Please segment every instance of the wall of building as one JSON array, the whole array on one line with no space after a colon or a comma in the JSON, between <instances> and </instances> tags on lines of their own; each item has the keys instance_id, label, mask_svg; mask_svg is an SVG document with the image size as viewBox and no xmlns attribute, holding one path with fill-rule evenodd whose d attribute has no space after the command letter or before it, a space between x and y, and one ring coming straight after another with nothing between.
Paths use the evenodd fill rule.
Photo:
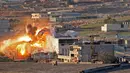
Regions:
<instances>
[{"instance_id":1,"label":"wall of building","mask_svg":"<svg viewBox=\"0 0 130 73\"><path fill-rule=\"evenodd\" d=\"M56 38L52 36L47 36L47 41L46 45L48 49L47 52L49 49L49 53L50 52L56 51L56 53L59 53L59 39ZM46 50L45 49L45 51L46 51Z\"/></svg>"},{"instance_id":2,"label":"wall of building","mask_svg":"<svg viewBox=\"0 0 130 73\"><path fill-rule=\"evenodd\" d=\"M73 0L75 3L80 2L99 2L103 0Z\"/></svg>"},{"instance_id":3,"label":"wall of building","mask_svg":"<svg viewBox=\"0 0 130 73\"><path fill-rule=\"evenodd\" d=\"M49 12L50 20L50 21L57 22L70 21L78 19L79 16L80 18L81 14L80 13L70 12Z\"/></svg>"},{"instance_id":4,"label":"wall of building","mask_svg":"<svg viewBox=\"0 0 130 73\"><path fill-rule=\"evenodd\" d=\"M7 1L14 2L24 2L26 0L9 0Z\"/></svg>"},{"instance_id":5,"label":"wall of building","mask_svg":"<svg viewBox=\"0 0 130 73\"><path fill-rule=\"evenodd\" d=\"M74 38L58 38L59 48L59 52L58 53L62 55L67 55L65 56L70 55L68 54L70 45L71 45L78 41L78 39Z\"/></svg>"},{"instance_id":6,"label":"wall of building","mask_svg":"<svg viewBox=\"0 0 130 73\"><path fill-rule=\"evenodd\" d=\"M59 48L59 53L60 55L69 56L69 49L70 45L64 44L66 45L61 45L60 43Z\"/></svg>"},{"instance_id":7,"label":"wall of building","mask_svg":"<svg viewBox=\"0 0 130 73\"><path fill-rule=\"evenodd\" d=\"M101 30L106 32L109 31L128 31L129 29L129 25L127 24L105 24L105 25L101 27Z\"/></svg>"},{"instance_id":8,"label":"wall of building","mask_svg":"<svg viewBox=\"0 0 130 73\"><path fill-rule=\"evenodd\" d=\"M86 2L111 2L116 0L73 0L74 3L76 3L83 2L81 3Z\"/></svg>"},{"instance_id":9,"label":"wall of building","mask_svg":"<svg viewBox=\"0 0 130 73\"><path fill-rule=\"evenodd\" d=\"M98 53L98 56L102 54L109 54L114 56L114 45L112 44L101 44L97 45L94 45L95 52ZM82 46L81 56L82 54L81 61L85 62L90 61L91 57L90 53L91 55L91 45L89 44L85 45Z\"/></svg>"},{"instance_id":10,"label":"wall of building","mask_svg":"<svg viewBox=\"0 0 130 73\"><path fill-rule=\"evenodd\" d=\"M114 52L115 46L115 44L107 43L108 44L104 43L101 44L102 43L96 44L93 45L95 50L95 53L97 53L99 58L100 56L105 55L110 55L114 57L115 56ZM87 62L91 60L91 45L89 42L88 44L84 44L80 45L81 47L81 51L79 52L82 52L78 55L80 55L80 61L83 62ZM59 55L62 56L63 59L66 59L67 55L70 59L71 56L69 55L73 52L70 51L70 46L72 45L66 44L62 45L64 44L59 44Z\"/></svg>"},{"instance_id":11,"label":"wall of building","mask_svg":"<svg viewBox=\"0 0 130 73\"><path fill-rule=\"evenodd\" d=\"M11 27L8 20L0 20L0 35L2 35L4 33L9 31Z\"/></svg>"}]
</instances>

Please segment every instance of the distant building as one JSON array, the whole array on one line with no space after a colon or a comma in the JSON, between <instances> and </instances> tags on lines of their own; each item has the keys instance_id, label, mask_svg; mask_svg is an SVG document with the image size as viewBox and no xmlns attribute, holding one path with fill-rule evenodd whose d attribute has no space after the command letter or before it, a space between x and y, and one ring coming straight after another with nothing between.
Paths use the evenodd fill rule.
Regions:
<instances>
[{"instance_id":1,"label":"distant building","mask_svg":"<svg viewBox=\"0 0 130 73\"><path fill-rule=\"evenodd\" d=\"M60 37L62 38L57 38L58 40L59 46L59 50L58 51L60 52L57 52L61 55L67 55L69 51L68 52L68 47L69 49L70 45L72 45L77 42L78 42L78 39L77 38L65 37Z\"/></svg>"},{"instance_id":2,"label":"distant building","mask_svg":"<svg viewBox=\"0 0 130 73\"><path fill-rule=\"evenodd\" d=\"M67 36L73 37L77 37L78 36L78 32L71 30L67 30L64 35Z\"/></svg>"},{"instance_id":3,"label":"distant building","mask_svg":"<svg viewBox=\"0 0 130 73\"><path fill-rule=\"evenodd\" d=\"M4 0L0 0L0 3L6 3L6 1Z\"/></svg>"},{"instance_id":4,"label":"distant building","mask_svg":"<svg viewBox=\"0 0 130 73\"><path fill-rule=\"evenodd\" d=\"M127 38L119 37L121 38L118 38L117 44L114 45L114 56L118 58L119 62L125 62L126 60L125 61L126 57L128 62L129 61L130 63L130 41L129 37Z\"/></svg>"},{"instance_id":5,"label":"distant building","mask_svg":"<svg viewBox=\"0 0 130 73\"><path fill-rule=\"evenodd\" d=\"M130 2L130 0L119 0L122 2Z\"/></svg>"},{"instance_id":6,"label":"distant building","mask_svg":"<svg viewBox=\"0 0 130 73\"><path fill-rule=\"evenodd\" d=\"M110 42L104 42L106 41L102 42L96 42L93 44L94 50L95 48L95 54L96 52L98 57L97 58L99 61L102 57L100 56L106 55L110 55L114 57L114 46L116 45ZM84 42L82 46L81 55L82 55L81 60L82 62L86 62L91 61L91 48L92 44L91 46L90 42Z\"/></svg>"},{"instance_id":7,"label":"distant building","mask_svg":"<svg viewBox=\"0 0 130 73\"><path fill-rule=\"evenodd\" d=\"M66 62L76 62L72 60L75 59L76 59L80 61L81 62L90 62L91 60L91 46L90 41L89 43L85 43L79 46L77 45L71 45L65 46L63 47L67 49L64 49L63 53L62 51L63 54L59 54L58 57L61 61ZM98 55L97 59L98 58L99 61L101 58L101 56L106 55L110 55L114 57L114 44L110 43L105 43L107 42L101 43L102 42L98 42L94 44L94 47L95 51ZM67 54L64 54L65 52ZM73 47L75 48L72 48ZM74 50L71 50L72 49Z\"/></svg>"},{"instance_id":8,"label":"distant building","mask_svg":"<svg viewBox=\"0 0 130 73\"><path fill-rule=\"evenodd\" d=\"M74 29L74 26L71 24L64 24L63 27L63 29L70 30Z\"/></svg>"},{"instance_id":9,"label":"distant building","mask_svg":"<svg viewBox=\"0 0 130 73\"><path fill-rule=\"evenodd\" d=\"M24 2L26 0L6 0L9 2Z\"/></svg>"},{"instance_id":10,"label":"distant building","mask_svg":"<svg viewBox=\"0 0 130 73\"><path fill-rule=\"evenodd\" d=\"M71 45L75 44L74 43L78 42L78 39L74 37L66 36L62 37L64 36L60 37L62 36L58 37L60 36L55 36L53 39L49 38L47 39L48 41L47 45L49 45L46 47L51 48L56 51L57 54L62 55L67 55L68 51L67 50L70 46Z\"/></svg>"},{"instance_id":11,"label":"distant building","mask_svg":"<svg viewBox=\"0 0 130 73\"><path fill-rule=\"evenodd\" d=\"M128 31L129 29L129 25L127 24L106 24L103 26L101 26L101 31L107 32L112 31Z\"/></svg>"},{"instance_id":12,"label":"distant building","mask_svg":"<svg viewBox=\"0 0 130 73\"><path fill-rule=\"evenodd\" d=\"M63 22L66 21L64 22L68 21L77 20L80 16L81 18L81 14L76 12L48 12L48 13L50 17L50 21L55 22Z\"/></svg>"},{"instance_id":13,"label":"distant building","mask_svg":"<svg viewBox=\"0 0 130 73\"><path fill-rule=\"evenodd\" d=\"M54 57L53 58L53 53L51 52L46 53L42 52L37 52L39 53L35 53L31 55L31 59L32 57L34 61L47 60L53 59Z\"/></svg>"},{"instance_id":14,"label":"distant building","mask_svg":"<svg viewBox=\"0 0 130 73\"><path fill-rule=\"evenodd\" d=\"M66 62L77 62L81 61L81 50L82 48L80 46L76 45L70 45L67 50L69 52L65 55L58 55L58 59L61 61Z\"/></svg>"},{"instance_id":15,"label":"distant building","mask_svg":"<svg viewBox=\"0 0 130 73\"><path fill-rule=\"evenodd\" d=\"M112 2L116 0L70 0L71 2L76 3L86 3L84 2L89 3L95 3L98 2L96 3L101 2Z\"/></svg>"},{"instance_id":16,"label":"distant building","mask_svg":"<svg viewBox=\"0 0 130 73\"><path fill-rule=\"evenodd\" d=\"M41 18L41 14L37 13L32 13L31 16L32 14L32 19L37 19Z\"/></svg>"},{"instance_id":17,"label":"distant building","mask_svg":"<svg viewBox=\"0 0 130 73\"><path fill-rule=\"evenodd\" d=\"M11 26L10 25L9 20L0 20L0 35L1 35L5 33L10 31Z\"/></svg>"},{"instance_id":18,"label":"distant building","mask_svg":"<svg viewBox=\"0 0 130 73\"><path fill-rule=\"evenodd\" d=\"M103 0L72 0L76 3L81 2L101 2Z\"/></svg>"}]
</instances>

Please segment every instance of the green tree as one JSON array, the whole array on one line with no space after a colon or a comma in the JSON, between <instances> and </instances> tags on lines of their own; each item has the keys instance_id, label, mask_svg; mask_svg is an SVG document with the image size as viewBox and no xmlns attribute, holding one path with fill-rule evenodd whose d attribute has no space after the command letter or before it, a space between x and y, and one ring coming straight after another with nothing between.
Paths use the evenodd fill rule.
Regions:
<instances>
[{"instance_id":1,"label":"green tree","mask_svg":"<svg viewBox=\"0 0 130 73\"><path fill-rule=\"evenodd\" d=\"M117 20L112 18L109 16L105 19L104 18L104 23L107 24L113 24L117 23Z\"/></svg>"}]
</instances>

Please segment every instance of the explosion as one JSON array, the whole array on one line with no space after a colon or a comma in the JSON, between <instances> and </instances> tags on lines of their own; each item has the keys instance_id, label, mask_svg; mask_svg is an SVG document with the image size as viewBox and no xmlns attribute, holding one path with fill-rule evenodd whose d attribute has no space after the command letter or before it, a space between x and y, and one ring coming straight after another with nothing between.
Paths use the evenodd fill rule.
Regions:
<instances>
[{"instance_id":1,"label":"explosion","mask_svg":"<svg viewBox=\"0 0 130 73\"><path fill-rule=\"evenodd\" d=\"M25 49L27 44L25 43L19 45L15 48L19 50L20 49L21 56L22 55L26 54L25 53Z\"/></svg>"},{"instance_id":2,"label":"explosion","mask_svg":"<svg viewBox=\"0 0 130 73\"><path fill-rule=\"evenodd\" d=\"M31 54L43 51L46 52L53 52L54 50L53 45L52 47L53 42L52 44L52 39L55 38L51 35L54 33L51 32L51 28L47 26L47 27L38 28L35 26L30 25L32 24L28 24L26 28L26 34L25 34L22 36L18 37L14 39L9 39L2 42L0 49L0 51L8 57L15 60L24 60L28 58Z\"/></svg>"}]
</instances>

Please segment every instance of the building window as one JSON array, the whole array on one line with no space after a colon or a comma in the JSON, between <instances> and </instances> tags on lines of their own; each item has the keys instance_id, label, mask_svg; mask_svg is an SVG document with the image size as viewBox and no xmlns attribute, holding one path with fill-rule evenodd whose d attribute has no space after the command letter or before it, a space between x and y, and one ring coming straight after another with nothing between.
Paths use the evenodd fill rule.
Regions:
<instances>
[{"instance_id":1,"label":"building window","mask_svg":"<svg viewBox=\"0 0 130 73\"><path fill-rule=\"evenodd\" d=\"M71 54L71 57L74 57L74 54Z\"/></svg>"},{"instance_id":2,"label":"building window","mask_svg":"<svg viewBox=\"0 0 130 73\"><path fill-rule=\"evenodd\" d=\"M64 46L64 44L61 44L61 46Z\"/></svg>"},{"instance_id":3,"label":"building window","mask_svg":"<svg viewBox=\"0 0 130 73\"><path fill-rule=\"evenodd\" d=\"M124 26L125 25L121 24L121 28L124 28Z\"/></svg>"}]
</instances>

